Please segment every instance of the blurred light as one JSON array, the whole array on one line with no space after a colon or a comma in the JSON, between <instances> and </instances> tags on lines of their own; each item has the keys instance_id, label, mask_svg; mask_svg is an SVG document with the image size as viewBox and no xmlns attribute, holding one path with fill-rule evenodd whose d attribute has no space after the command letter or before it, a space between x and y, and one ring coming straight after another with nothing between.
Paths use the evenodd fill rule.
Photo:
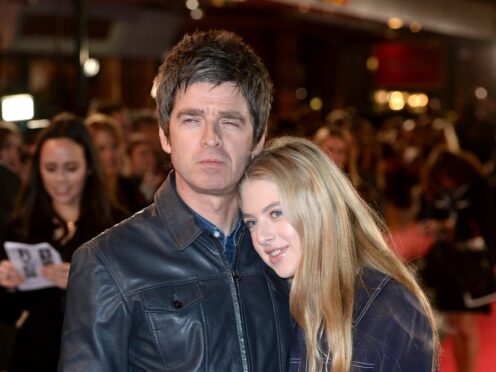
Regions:
<instances>
[{"instance_id":1,"label":"blurred light","mask_svg":"<svg viewBox=\"0 0 496 372\"><path fill-rule=\"evenodd\" d=\"M388 93L384 90L377 90L374 94L374 101L378 104L383 105L388 103Z\"/></svg>"},{"instance_id":2,"label":"blurred light","mask_svg":"<svg viewBox=\"0 0 496 372\"><path fill-rule=\"evenodd\" d=\"M367 57L366 66L369 71L375 71L378 69L379 65L379 61L377 57L373 56L372 56L368 58Z\"/></svg>"},{"instance_id":3,"label":"blurred light","mask_svg":"<svg viewBox=\"0 0 496 372\"><path fill-rule=\"evenodd\" d=\"M191 10L190 15L192 19L196 20L200 20L204 16L204 12L199 8Z\"/></svg>"},{"instance_id":4,"label":"blurred light","mask_svg":"<svg viewBox=\"0 0 496 372\"><path fill-rule=\"evenodd\" d=\"M93 77L95 76L99 73L100 69L100 64L98 60L94 58L89 58L84 62L83 67L84 75L87 77Z\"/></svg>"},{"instance_id":5,"label":"blurred light","mask_svg":"<svg viewBox=\"0 0 496 372\"><path fill-rule=\"evenodd\" d=\"M319 111L322 109L323 103L320 97L315 97L311 99L309 103L311 109L315 111Z\"/></svg>"},{"instance_id":6,"label":"blurred light","mask_svg":"<svg viewBox=\"0 0 496 372\"><path fill-rule=\"evenodd\" d=\"M220 7L219 8L226 6L225 5L226 0L211 0L211 4L216 7Z\"/></svg>"},{"instance_id":7,"label":"blurred light","mask_svg":"<svg viewBox=\"0 0 496 372\"><path fill-rule=\"evenodd\" d=\"M199 6L199 1L197 0L186 0L186 2L185 4L187 9L192 10L197 9Z\"/></svg>"},{"instance_id":8,"label":"blurred light","mask_svg":"<svg viewBox=\"0 0 496 372\"><path fill-rule=\"evenodd\" d=\"M307 90L304 87L300 87L296 89L295 94L297 99L302 100L306 98L308 94Z\"/></svg>"},{"instance_id":9,"label":"blurred light","mask_svg":"<svg viewBox=\"0 0 496 372\"><path fill-rule=\"evenodd\" d=\"M303 1L298 4L298 10L299 12L305 14L303 13L308 13L310 11L311 7L308 1Z\"/></svg>"},{"instance_id":10,"label":"blurred light","mask_svg":"<svg viewBox=\"0 0 496 372\"><path fill-rule=\"evenodd\" d=\"M432 125L436 130L440 130L444 128L446 125L445 121L444 120L440 118L437 118L433 120Z\"/></svg>"},{"instance_id":11,"label":"blurred light","mask_svg":"<svg viewBox=\"0 0 496 372\"><path fill-rule=\"evenodd\" d=\"M416 125L414 120L412 119L408 119L404 121L402 126L404 131L412 131L415 127Z\"/></svg>"},{"instance_id":12,"label":"blurred light","mask_svg":"<svg viewBox=\"0 0 496 372\"><path fill-rule=\"evenodd\" d=\"M399 91L394 91L390 93L389 104L390 109L396 111L402 110L404 108L405 104L403 93Z\"/></svg>"},{"instance_id":13,"label":"blurred light","mask_svg":"<svg viewBox=\"0 0 496 372\"><path fill-rule=\"evenodd\" d=\"M404 24L403 20L397 17L391 17L388 21L388 27L391 29L396 30L402 28Z\"/></svg>"},{"instance_id":14,"label":"blurred light","mask_svg":"<svg viewBox=\"0 0 496 372\"><path fill-rule=\"evenodd\" d=\"M428 96L422 93L416 93L418 94L413 94L409 96L407 102L410 107L415 108L419 108L427 106L427 105L429 101Z\"/></svg>"},{"instance_id":15,"label":"blurred light","mask_svg":"<svg viewBox=\"0 0 496 372\"><path fill-rule=\"evenodd\" d=\"M2 117L4 121L18 121L29 120L34 117L34 104L33 97L29 94L19 94L15 95L5 96L1 99Z\"/></svg>"},{"instance_id":16,"label":"blurred light","mask_svg":"<svg viewBox=\"0 0 496 372\"><path fill-rule=\"evenodd\" d=\"M48 126L50 123L50 121L46 119L42 119L40 120L32 120L28 121L27 126L30 129L40 129L48 127Z\"/></svg>"},{"instance_id":17,"label":"blurred light","mask_svg":"<svg viewBox=\"0 0 496 372\"><path fill-rule=\"evenodd\" d=\"M421 31L423 27L421 23L417 21L413 21L409 24L409 28L411 32L416 33L420 32Z\"/></svg>"},{"instance_id":18,"label":"blurred light","mask_svg":"<svg viewBox=\"0 0 496 372\"><path fill-rule=\"evenodd\" d=\"M488 94L487 90L483 87L477 87L474 93L476 98L480 100L486 99L488 95Z\"/></svg>"},{"instance_id":19,"label":"blurred light","mask_svg":"<svg viewBox=\"0 0 496 372\"><path fill-rule=\"evenodd\" d=\"M156 84L153 84L153 85L151 89L150 94L153 99L155 99L157 94L157 88Z\"/></svg>"}]
</instances>

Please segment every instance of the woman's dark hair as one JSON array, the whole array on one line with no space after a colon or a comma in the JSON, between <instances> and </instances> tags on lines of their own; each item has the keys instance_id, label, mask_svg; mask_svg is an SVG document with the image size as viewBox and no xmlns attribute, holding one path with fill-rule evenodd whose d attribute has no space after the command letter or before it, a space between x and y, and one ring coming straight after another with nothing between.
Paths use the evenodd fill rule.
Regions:
<instances>
[{"instance_id":1,"label":"woman's dark hair","mask_svg":"<svg viewBox=\"0 0 496 372\"><path fill-rule=\"evenodd\" d=\"M63 222L54 209L50 197L44 187L40 171L40 156L41 150L47 140L65 138L73 141L83 148L87 167L87 174L81 201L78 228L88 239L112 225L111 207L98 158L93 145L90 134L81 119L69 113L61 113L53 118L49 126L40 133L37 140L27 180L22 187L14 216L14 220L19 230L19 236L23 241L32 242L43 240L51 240L53 231L54 219Z\"/></svg>"}]
</instances>

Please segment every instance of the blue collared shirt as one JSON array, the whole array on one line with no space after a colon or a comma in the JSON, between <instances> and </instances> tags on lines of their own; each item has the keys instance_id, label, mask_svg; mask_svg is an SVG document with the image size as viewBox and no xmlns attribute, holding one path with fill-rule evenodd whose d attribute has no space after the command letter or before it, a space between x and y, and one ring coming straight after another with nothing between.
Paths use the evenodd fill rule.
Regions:
<instances>
[{"instance_id":1,"label":"blue collared shirt","mask_svg":"<svg viewBox=\"0 0 496 372\"><path fill-rule=\"evenodd\" d=\"M229 236L226 237L222 230L198 214L194 213L196 220L200 226L209 232L213 236L217 238L223 250L225 256L231 268L233 267L233 265L236 253L236 245L237 239L241 230L242 223L242 219L240 215L236 224L231 232Z\"/></svg>"}]
</instances>

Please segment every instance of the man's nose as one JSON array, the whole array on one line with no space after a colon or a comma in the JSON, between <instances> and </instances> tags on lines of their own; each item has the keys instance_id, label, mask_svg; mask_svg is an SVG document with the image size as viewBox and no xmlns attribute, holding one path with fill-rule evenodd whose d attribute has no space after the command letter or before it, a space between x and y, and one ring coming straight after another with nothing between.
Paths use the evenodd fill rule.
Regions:
<instances>
[{"instance_id":1,"label":"man's nose","mask_svg":"<svg viewBox=\"0 0 496 372\"><path fill-rule=\"evenodd\" d=\"M219 147L222 143L221 134L217 124L211 122L207 122L204 129L203 134L203 143L205 146L212 147Z\"/></svg>"}]
</instances>

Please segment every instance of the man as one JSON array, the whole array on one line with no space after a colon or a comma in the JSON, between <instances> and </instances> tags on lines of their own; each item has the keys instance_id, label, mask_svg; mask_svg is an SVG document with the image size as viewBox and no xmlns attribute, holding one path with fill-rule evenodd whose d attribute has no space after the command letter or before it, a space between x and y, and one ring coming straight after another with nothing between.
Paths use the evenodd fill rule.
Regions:
<instances>
[{"instance_id":1,"label":"man","mask_svg":"<svg viewBox=\"0 0 496 372\"><path fill-rule=\"evenodd\" d=\"M266 268L252 247L250 237L240 218L236 186L250 158L262 149L272 97L272 84L263 63L237 35L221 31L208 31L186 36L169 54L155 80L162 147L171 157L174 170L158 191L153 205L87 243L75 253L72 261L59 371L286 371L291 334L287 287Z\"/></svg>"}]
</instances>

